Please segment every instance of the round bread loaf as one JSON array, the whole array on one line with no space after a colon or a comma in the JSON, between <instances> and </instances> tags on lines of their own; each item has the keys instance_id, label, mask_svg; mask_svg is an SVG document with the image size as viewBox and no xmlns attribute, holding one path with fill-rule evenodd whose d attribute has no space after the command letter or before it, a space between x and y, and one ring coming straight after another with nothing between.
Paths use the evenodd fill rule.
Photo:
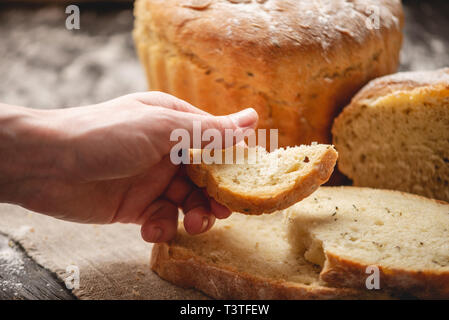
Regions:
<instances>
[{"instance_id":1,"label":"round bread loaf","mask_svg":"<svg viewBox=\"0 0 449 320\"><path fill-rule=\"evenodd\" d=\"M406 72L380 78L371 82L356 95L349 106L338 116L333 127L334 143L339 153L338 168L353 181L354 185L399 190L414 193L441 200L449 201L449 68L426 72Z\"/></svg>"},{"instance_id":2,"label":"round bread loaf","mask_svg":"<svg viewBox=\"0 0 449 320\"><path fill-rule=\"evenodd\" d=\"M323 1L293 0L137 0L135 6L136 19L134 35L138 52L147 74L150 89L162 91L175 95L215 115L227 114L249 107L255 108L260 116L260 128L279 128L279 146L295 145L316 141L322 143L330 142L330 129L334 117L358 90L371 79L396 71L402 40L403 13L400 0L329 0Z\"/></svg>"}]
</instances>

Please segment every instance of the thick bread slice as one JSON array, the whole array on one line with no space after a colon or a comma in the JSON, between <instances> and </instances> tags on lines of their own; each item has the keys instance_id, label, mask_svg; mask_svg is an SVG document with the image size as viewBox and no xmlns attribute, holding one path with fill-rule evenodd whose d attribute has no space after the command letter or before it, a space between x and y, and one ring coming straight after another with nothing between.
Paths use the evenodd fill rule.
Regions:
<instances>
[{"instance_id":1,"label":"thick bread slice","mask_svg":"<svg viewBox=\"0 0 449 320\"><path fill-rule=\"evenodd\" d=\"M366 288L367 266L377 266L379 269L381 289L393 290L397 293L411 295L422 298L449 298L449 204L402 192L349 187L321 188L310 197L286 210L291 222L289 235L291 243L296 245L296 252L309 261L323 267L319 277L329 285L340 287Z\"/></svg>"},{"instance_id":2,"label":"thick bread slice","mask_svg":"<svg viewBox=\"0 0 449 320\"><path fill-rule=\"evenodd\" d=\"M339 153L338 166L341 172L348 176L356 186L390 189L414 193L449 202L449 68L436 71L400 73L380 78L371 82L357 94L351 102L336 119L332 130L334 143Z\"/></svg>"},{"instance_id":3,"label":"thick bread slice","mask_svg":"<svg viewBox=\"0 0 449 320\"><path fill-rule=\"evenodd\" d=\"M352 298L358 296L358 290L334 288L321 285L319 278L320 268L308 262L299 254L293 250L287 239L288 221L282 213L275 213L271 215L252 216L235 213L230 218L217 221L213 229L204 234L196 236L190 236L180 227L176 239L169 243L155 244L152 251L151 268L163 278L182 287L195 288L216 299L319 299Z\"/></svg>"},{"instance_id":4,"label":"thick bread slice","mask_svg":"<svg viewBox=\"0 0 449 320\"><path fill-rule=\"evenodd\" d=\"M234 164L192 164L187 166L187 174L198 187L205 187L209 195L232 211L252 215L258 215L264 213L269 213L286 208L312 194L317 188L328 180L332 173L338 156L334 148L329 145L317 145L276 149L276 151L269 153L262 148L254 149L257 153L256 162L252 165L250 153L246 152L244 156L244 163L240 164L235 163L236 148L223 150L221 155L224 159L224 153L228 150L234 150ZM191 157L200 152L202 150L192 150Z\"/></svg>"}]
</instances>

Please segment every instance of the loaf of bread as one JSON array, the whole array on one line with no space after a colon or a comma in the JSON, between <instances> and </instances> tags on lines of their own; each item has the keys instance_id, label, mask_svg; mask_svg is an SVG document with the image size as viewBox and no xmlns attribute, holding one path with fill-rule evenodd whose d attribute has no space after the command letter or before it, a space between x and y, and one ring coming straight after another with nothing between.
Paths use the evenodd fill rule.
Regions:
<instances>
[{"instance_id":1,"label":"loaf of bread","mask_svg":"<svg viewBox=\"0 0 449 320\"><path fill-rule=\"evenodd\" d=\"M254 107L260 115L260 127L279 129L279 146L292 146L314 142L329 143L331 124L336 114L362 86L372 79L396 71L402 39L403 14L401 2L397 0L314 1L304 0L137 0L135 6L135 25L134 36L138 53L147 75L150 90L164 91L183 99L215 115L229 114L247 107Z\"/></svg>"},{"instance_id":2,"label":"loaf of bread","mask_svg":"<svg viewBox=\"0 0 449 320\"><path fill-rule=\"evenodd\" d=\"M209 164L201 163L188 165L186 170L188 175L195 184L207 190L208 194L218 202L228 207L231 211L254 215L269 213L286 208L303 199L311 194L329 179L337 160L337 153L331 145L321 145L317 145L281 148L269 153L260 147L254 148L235 147L231 149L218 150L220 159L222 164ZM225 152L230 152L232 164L225 164ZM192 150L191 156L193 161L196 152L201 157L201 150ZM238 148L241 152L240 165L237 161Z\"/></svg>"},{"instance_id":3,"label":"loaf of bread","mask_svg":"<svg viewBox=\"0 0 449 320\"><path fill-rule=\"evenodd\" d=\"M449 298L449 204L402 192L351 187L322 187L314 194L286 210L269 215L257 216L234 214L228 219L218 221L215 227L203 235L190 236L180 228L177 238L169 243L157 244L153 248L151 266L161 277L181 286L199 289L212 297L220 299L316 299L339 298L387 298L394 297ZM368 287L366 283L373 284L369 278L377 267L379 287Z\"/></svg>"},{"instance_id":4,"label":"loaf of bread","mask_svg":"<svg viewBox=\"0 0 449 320\"><path fill-rule=\"evenodd\" d=\"M374 80L361 90L337 118L333 127L333 141L339 153L338 169L353 180L354 185L361 186L400 190L442 200L449 201L449 68L435 71L400 73Z\"/></svg>"}]
</instances>

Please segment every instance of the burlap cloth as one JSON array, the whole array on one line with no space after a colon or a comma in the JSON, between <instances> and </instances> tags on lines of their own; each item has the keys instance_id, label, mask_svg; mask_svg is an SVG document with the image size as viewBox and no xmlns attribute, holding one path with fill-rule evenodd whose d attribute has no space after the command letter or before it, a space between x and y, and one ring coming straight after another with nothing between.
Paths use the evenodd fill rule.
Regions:
<instances>
[{"instance_id":1,"label":"burlap cloth","mask_svg":"<svg viewBox=\"0 0 449 320\"><path fill-rule=\"evenodd\" d=\"M31 258L44 267L55 273L62 281L67 277L66 268L70 266L78 266L80 273L80 288L72 291L79 299L206 299L204 295L196 291L179 288L161 279L149 269L149 259L152 246L141 239L139 226L119 224L111 225L86 225L62 221L49 217L31 212L15 205L0 204L0 230L22 245Z\"/></svg>"}]
</instances>

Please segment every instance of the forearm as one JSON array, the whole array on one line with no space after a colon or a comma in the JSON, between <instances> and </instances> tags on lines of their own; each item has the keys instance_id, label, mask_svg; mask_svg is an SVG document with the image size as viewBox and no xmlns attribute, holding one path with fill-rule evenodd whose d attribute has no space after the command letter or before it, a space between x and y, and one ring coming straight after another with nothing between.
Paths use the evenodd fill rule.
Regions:
<instances>
[{"instance_id":1,"label":"forearm","mask_svg":"<svg viewBox=\"0 0 449 320\"><path fill-rule=\"evenodd\" d=\"M57 134L51 128L45 118L48 113L41 111L8 105L0 104L0 202L21 203L29 196L29 193L36 192L34 189L36 183L43 178L57 176L58 172L61 168L57 164L60 159L58 152Z\"/></svg>"}]
</instances>

